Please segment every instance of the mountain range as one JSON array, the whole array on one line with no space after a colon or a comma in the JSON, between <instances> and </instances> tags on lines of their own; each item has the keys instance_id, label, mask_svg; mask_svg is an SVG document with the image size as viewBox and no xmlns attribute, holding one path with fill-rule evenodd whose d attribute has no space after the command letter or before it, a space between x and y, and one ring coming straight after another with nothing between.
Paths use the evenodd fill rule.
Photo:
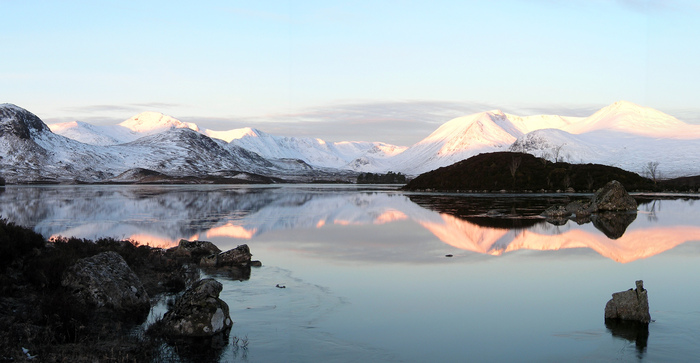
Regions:
<instances>
[{"instance_id":1,"label":"mountain range","mask_svg":"<svg viewBox=\"0 0 700 363\"><path fill-rule=\"evenodd\" d=\"M351 181L358 172L384 173L392 171L414 176L485 152L504 151L525 152L551 160L609 165L644 174L650 161L658 163L657 175L663 178L700 175L700 165L694 156L700 148L700 125L688 124L662 112L625 101L620 101L601 109L589 117L542 115L522 117L494 110L452 119L419 142L409 147L377 142L329 142L315 138L271 135L255 128L245 128L223 131L204 129L194 123L184 122L158 112L144 112L116 125L93 125L78 121L48 125L29 111L11 104L0 104L0 173L8 183L81 182L139 182L139 170L146 170L172 177L217 177L245 181L260 175L277 177L292 181L337 180Z\"/></svg>"}]
</instances>

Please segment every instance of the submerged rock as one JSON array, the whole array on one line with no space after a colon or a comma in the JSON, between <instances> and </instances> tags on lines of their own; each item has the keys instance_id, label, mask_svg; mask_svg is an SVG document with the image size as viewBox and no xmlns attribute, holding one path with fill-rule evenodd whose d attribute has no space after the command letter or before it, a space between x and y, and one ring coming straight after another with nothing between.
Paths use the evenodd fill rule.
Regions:
<instances>
[{"instance_id":1,"label":"submerged rock","mask_svg":"<svg viewBox=\"0 0 700 363\"><path fill-rule=\"evenodd\" d=\"M626 291L618 292L612 294L612 299L608 301L605 307L605 319L616 319L634 321L642 323L649 323L651 319L649 312L647 290L644 289L642 279L636 282L636 289L630 289Z\"/></svg>"},{"instance_id":2,"label":"submerged rock","mask_svg":"<svg viewBox=\"0 0 700 363\"><path fill-rule=\"evenodd\" d=\"M166 313L160 323L154 326L156 330L167 338L181 340L193 339L193 343L200 344L202 339L207 340L210 346L219 347L226 345L229 333L233 322L229 314L229 306L218 297L223 288L222 284L213 279L204 279L197 282L178 299L173 308Z\"/></svg>"},{"instance_id":3,"label":"submerged rock","mask_svg":"<svg viewBox=\"0 0 700 363\"><path fill-rule=\"evenodd\" d=\"M609 182L595 193L592 200L592 211L633 211L637 209L637 204L634 198L630 196L620 182L614 180Z\"/></svg>"},{"instance_id":4,"label":"submerged rock","mask_svg":"<svg viewBox=\"0 0 700 363\"><path fill-rule=\"evenodd\" d=\"M79 260L65 271L62 277L61 285L69 290L79 303L83 303L88 307L94 309L98 312L105 312L114 313L122 319L145 318L150 309L149 297L141 282L125 261L118 253L110 251Z\"/></svg>"}]
</instances>

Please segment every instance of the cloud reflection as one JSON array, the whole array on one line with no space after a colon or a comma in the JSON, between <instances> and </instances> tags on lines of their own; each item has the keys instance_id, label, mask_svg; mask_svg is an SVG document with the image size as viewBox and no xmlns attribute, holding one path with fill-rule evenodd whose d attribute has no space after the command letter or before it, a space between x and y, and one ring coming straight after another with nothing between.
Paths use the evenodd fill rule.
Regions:
<instances>
[{"instance_id":1,"label":"cloud reflection","mask_svg":"<svg viewBox=\"0 0 700 363\"><path fill-rule=\"evenodd\" d=\"M355 188L323 189L312 187L288 186L282 188L225 186L214 187L118 186L54 187L8 187L5 193L0 194L0 214L17 224L30 226L45 236L74 236L82 238L112 237L133 239L145 244L163 247L175 245L181 238L192 239L228 238L238 242L253 241L270 232L295 231L289 235L323 230L353 228L354 235L345 238L359 238L358 227L384 228L386 224L404 226L408 223L422 227L448 246L480 254L496 256L520 250L551 251L586 248L614 261L625 263L654 256L689 241L700 241L700 227L696 224L660 225L661 214L674 210L674 203L698 209L685 201L665 201L664 211L657 211L657 218L627 218L624 224L631 223L624 234L615 234L612 239L590 225L579 226L572 222L562 226L554 226L538 219L512 220L507 218L469 217L456 213L434 211L416 204L405 195L397 192L361 191ZM393 250L408 249L419 253L424 242L388 238L366 246L360 241L345 241L345 247L335 241L339 238L323 234L328 239L305 245L307 252L340 258L372 260L379 249ZM431 197L423 197L421 204L428 205ZM349 253L347 243L352 243L356 249ZM485 205L493 205L495 200L481 201ZM344 250L350 254L338 253Z\"/></svg>"}]
</instances>

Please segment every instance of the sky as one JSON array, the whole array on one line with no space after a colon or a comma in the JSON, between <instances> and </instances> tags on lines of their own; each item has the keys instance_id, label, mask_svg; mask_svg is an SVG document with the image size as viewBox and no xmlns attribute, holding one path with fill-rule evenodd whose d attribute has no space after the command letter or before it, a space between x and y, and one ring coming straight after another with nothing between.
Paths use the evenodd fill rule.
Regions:
<instances>
[{"instance_id":1,"label":"sky","mask_svg":"<svg viewBox=\"0 0 700 363\"><path fill-rule=\"evenodd\" d=\"M331 141L380 141L407 146L416 143L451 118L496 109L522 116L537 114L586 116L615 101L626 100L665 112L689 123L700 123L700 42L700 2L693 0L631 0L365 1L273 1L82 1L0 0L3 15L0 25L0 103L12 103L30 110L47 123L82 121L98 125L115 124L144 111L156 111L218 131L250 126L280 136L309 136Z\"/></svg>"}]
</instances>

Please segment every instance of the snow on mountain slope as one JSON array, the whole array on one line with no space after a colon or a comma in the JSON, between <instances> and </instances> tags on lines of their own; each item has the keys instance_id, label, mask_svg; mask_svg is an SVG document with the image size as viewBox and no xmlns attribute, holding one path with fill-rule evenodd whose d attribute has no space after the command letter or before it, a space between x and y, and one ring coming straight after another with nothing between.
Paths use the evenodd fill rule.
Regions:
<instances>
[{"instance_id":1,"label":"snow on mountain slope","mask_svg":"<svg viewBox=\"0 0 700 363\"><path fill-rule=\"evenodd\" d=\"M193 123L183 122L172 117L156 112L144 112L120 123L119 125L128 129L136 133L145 134L153 134L168 130L183 128L188 128L198 132L200 131L197 125Z\"/></svg>"},{"instance_id":2,"label":"snow on mountain slope","mask_svg":"<svg viewBox=\"0 0 700 363\"><path fill-rule=\"evenodd\" d=\"M427 137L400 154L393 157L390 161L395 166L394 170L406 173L411 175L415 175L441 167L446 166L483 152L503 150L511 145L517 138L523 134L508 118L502 111L492 111L456 118L447 122Z\"/></svg>"},{"instance_id":3,"label":"snow on mountain slope","mask_svg":"<svg viewBox=\"0 0 700 363\"><path fill-rule=\"evenodd\" d=\"M211 138L224 141L230 144L232 148L243 148L258 154L271 161L276 165L286 170L309 167L330 168L353 170L359 170L349 165L355 160L364 158L366 162L361 165L374 171L382 168L381 160L402 152L406 147L377 142L354 142L350 141L330 143L320 139L310 138L275 136L250 127L223 131L202 129L193 123L182 122L169 116L154 112L144 112L116 125L96 126L81 122L70 122L50 125L49 127L56 133L87 144L105 146L115 145L132 142L142 137L152 135L169 130L182 129L191 129ZM298 161L307 166L303 167Z\"/></svg>"},{"instance_id":4,"label":"snow on mountain slope","mask_svg":"<svg viewBox=\"0 0 700 363\"><path fill-rule=\"evenodd\" d=\"M638 135L665 137L683 137L682 132L688 125L669 115L651 108L643 107L627 101L619 101L603 108L592 115L578 122L574 123L562 128L565 131L575 134L580 134L600 130L613 130Z\"/></svg>"},{"instance_id":5,"label":"snow on mountain slope","mask_svg":"<svg viewBox=\"0 0 700 363\"><path fill-rule=\"evenodd\" d=\"M78 121L59 123L48 125L52 132L83 143L104 146L113 145L130 142L142 137L174 129L188 128L200 132L199 127L195 124L180 121L172 117L156 112L143 112L124 121L116 125L93 125L83 122Z\"/></svg>"},{"instance_id":6,"label":"snow on mountain slope","mask_svg":"<svg viewBox=\"0 0 700 363\"><path fill-rule=\"evenodd\" d=\"M598 142L582 135L574 135L564 131L556 129L541 129L529 133L519 138L509 147L509 151L529 153L535 156L554 161L563 161L571 163L581 163L585 160L599 160L602 158L601 149Z\"/></svg>"},{"instance_id":7,"label":"snow on mountain slope","mask_svg":"<svg viewBox=\"0 0 700 363\"><path fill-rule=\"evenodd\" d=\"M10 183L47 182L95 182L108 180L132 168L145 168L173 176L198 176L225 170L239 170L253 172L275 173L279 170L275 165L256 154L238 147L231 147L188 128L176 128L143 137L129 143L107 146L90 145L55 134L36 116L25 110L13 105L0 105L0 174Z\"/></svg>"},{"instance_id":8,"label":"snow on mountain slope","mask_svg":"<svg viewBox=\"0 0 700 363\"><path fill-rule=\"evenodd\" d=\"M301 160L313 166L332 168L347 169L346 165L359 158L369 154L376 160L400 153L404 148L384 143L370 142L340 142L334 143L315 138L287 137L271 135L259 130L250 128L245 128L236 131L232 130L227 133L231 137L230 145L237 146L254 152L267 159L292 160Z\"/></svg>"},{"instance_id":9,"label":"snow on mountain slope","mask_svg":"<svg viewBox=\"0 0 700 363\"><path fill-rule=\"evenodd\" d=\"M626 101L620 101L602 109L588 117L566 117L551 115L520 117L495 111L457 118L446 123L428 137L398 156L387 160L399 166L392 169L412 175L442 167L480 153L507 150L526 152L551 160L567 161L574 163L597 163L615 166L644 175L647 163L658 160L665 178L700 174L700 165L693 156L700 150L700 125L688 125L671 116L650 108L642 107Z\"/></svg>"},{"instance_id":10,"label":"snow on mountain slope","mask_svg":"<svg viewBox=\"0 0 700 363\"><path fill-rule=\"evenodd\" d=\"M556 160L574 163L594 163L619 167L646 176L648 171L647 167L649 162L659 162L658 171L661 178L672 178L693 175L700 175L700 164L695 156L700 148L700 139L686 139L664 138L632 134L618 131L600 130L577 135L571 134L561 130L547 129L533 132L521 137L511 146L510 151L526 152L552 161Z\"/></svg>"},{"instance_id":11,"label":"snow on mountain slope","mask_svg":"<svg viewBox=\"0 0 700 363\"><path fill-rule=\"evenodd\" d=\"M585 118L581 117L568 117L556 115L538 115L521 117L516 115L506 114L507 117L514 126L523 134L538 130L551 128L558 129L563 129L572 124L579 122Z\"/></svg>"},{"instance_id":12,"label":"snow on mountain slope","mask_svg":"<svg viewBox=\"0 0 700 363\"><path fill-rule=\"evenodd\" d=\"M49 124L48 126L54 133L86 144L107 146L108 145L114 145L131 141L139 137L139 135L134 133L127 129L117 125L104 126L92 125L84 122L76 121L71 122Z\"/></svg>"},{"instance_id":13,"label":"snow on mountain slope","mask_svg":"<svg viewBox=\"0 0 700 363\"><path fill-rule=\"evenodd\" d=\"M589 117L572 117L545 115L521 117L497 111L483 112L450 120L424 139L409 148L374 142L326 142L321 139L277 136L252 128L218 131L202 129L192 123L185 123L168 116L152 112L142 113L115 126L95 126L79 122L51 125L52 130L74 139L62 138L50 132L37 117L14 105L2 105L3 114L27 112L12 122L0 122L0 152L4 154L3 165L12 165L15 175L28 180L41 177L43 169L52 178L98 180L124 172L125 167L144 167L165 173L171 172L192 174L210 172L217 168L244 168L250 172L273 176L312 177L351 172L370 172L383 173L391 171L414 175L454 163L480 153L508 150L523 151L547 158L580 163L592 162L616 166L642 174L648 161L657 161L664 177L700 175L700 167L694 156L700 148L700 125L689 125L659 111L621 101L603 108Z\"/></svg>"}]
</instances>

